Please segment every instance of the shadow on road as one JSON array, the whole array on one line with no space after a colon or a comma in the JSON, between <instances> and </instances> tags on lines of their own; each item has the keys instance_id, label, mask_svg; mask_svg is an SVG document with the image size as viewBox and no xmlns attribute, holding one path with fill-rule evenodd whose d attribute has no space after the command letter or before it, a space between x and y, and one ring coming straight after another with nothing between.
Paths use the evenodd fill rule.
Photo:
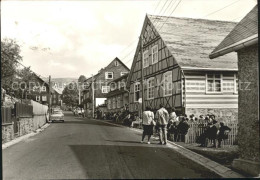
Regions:
<instances>
[{"instance_id":1,"label":"shadow on road","mask_svg":"<svg viewBox=\"0 0 260 180\"><path fill-rule=\"evenodd\" d=\"M70 145L70 147L76 156L82 167L86 171L86 175L88 178L95 179L110 178L114 179L131 178L139 178L143 179L150 178L156 179L157 178L165 178L169 179L174 178L219 178L218 175L199 165L168 148L160 147L161 146L155 147L144 146L142 144L138 146L110 145Z\"/></svg>"}]
</instances>

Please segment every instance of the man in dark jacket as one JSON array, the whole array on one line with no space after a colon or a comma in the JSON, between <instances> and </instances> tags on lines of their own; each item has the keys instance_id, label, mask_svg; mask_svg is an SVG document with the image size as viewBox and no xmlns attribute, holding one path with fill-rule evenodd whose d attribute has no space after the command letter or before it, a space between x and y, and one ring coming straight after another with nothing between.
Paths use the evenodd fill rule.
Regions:
<instances>
[{"instance_id":1,"label":"man in dark jacket","mask_svg":"<svg viewBox=\"0 0 260 180\"><path fill-rule=\"evenodd\" d=\"M218 140L218 146L220 149L221 145L221 141L227 139L228 139L228 133L232 130L227 126L225 126L223 122L220 123L220 127L219 129L217 138Z\"/></svg>"}]
</instances>

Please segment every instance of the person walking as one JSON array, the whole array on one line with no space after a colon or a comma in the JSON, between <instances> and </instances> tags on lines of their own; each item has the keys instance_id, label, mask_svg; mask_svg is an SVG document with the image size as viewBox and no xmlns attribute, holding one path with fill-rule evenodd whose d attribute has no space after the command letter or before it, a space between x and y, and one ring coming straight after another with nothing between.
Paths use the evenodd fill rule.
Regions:
<instances>
[{"instance_id":1,"label":"person walking","mask_svg":"<svg viewBox=\"0 0 260 180\"><path fill-rule=\"evenodd\" d=\"M160 104L160 108L156 113L156 122L159 128L159 137L160 141L159 144L164 144L166 145L167 143L167 131L166 127L168 123L169 116L168 111L164 108L162 104ZM164 140L164 143L163 142Z\"/></svg>"},{"instance_id":2,"label":"person walking","mask_svg":"<svg viewBox=\"0 0 260 180\"><path fill-rule=\"evenodd\" d=\"M143 127L143 131L141 143L145 142L144 141L145 136L148 135L148 140L147 144L150 144L150 138L153 133L153 127L154 123L153 125L154 119L154 113L152 112L150 107L146 107L146 109L143 113L143 119L142 117L143 121L142 120Z\"/></svg>"}]
</instances>

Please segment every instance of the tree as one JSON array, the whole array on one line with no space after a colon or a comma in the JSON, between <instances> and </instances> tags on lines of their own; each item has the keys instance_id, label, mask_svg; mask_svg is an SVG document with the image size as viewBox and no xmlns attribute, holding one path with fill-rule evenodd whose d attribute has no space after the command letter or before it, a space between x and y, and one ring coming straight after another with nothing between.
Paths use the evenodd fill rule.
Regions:
<instances>
[{"instance_id":1,"label":"tree","mask_svg":"<svg viewBox=\"0 0 260 180\"><path fill-rule=\"evenodd\" d=\"M7 92L11 91L11 86L17 72L17 66L20 61L22 61L22 56L20 55L21 49L20 51L20 47L15 40L6 38L2 40L1 41L1 85Z\"/></svg>"},{"instance_id":2,"label":"tree","mask_svg":"<svg viewBox=\"0 0 260 180\"><path fill-rule=\"evenodd\" d=\"M64 88L64 89L62 93L63 102L68 106L70 106L74 107L78 105L78 97L79 99L78 94L77 83L73 82L69 84Z\"/></svg>"},{"instance_id":3,"label":"tree","mask_svg":"<svg viewBox=\"0 0 260 180\"><path fill-rule=\"evenodd\" d=\"M84 82L87 78L83 75L81 75L78 80L79 83L84 83Z\"/></svg>"},{"instance_id":4,"label":"tree","mask_svg":"<svg viewBox=\"0 0 260 180\"><path fill-rule=\"evenodd\" d=\"M37 82L37 76L31 71L30 67L24 67L24 68L17 71L17 78L15 78L15 81L19 84L21 85L19 89L15 93L17 98L25 98L30 97L31 92L34 85L39 85L35 83ZM30 96L27 96L28 95Z\"/></svg>"}]
</instances>

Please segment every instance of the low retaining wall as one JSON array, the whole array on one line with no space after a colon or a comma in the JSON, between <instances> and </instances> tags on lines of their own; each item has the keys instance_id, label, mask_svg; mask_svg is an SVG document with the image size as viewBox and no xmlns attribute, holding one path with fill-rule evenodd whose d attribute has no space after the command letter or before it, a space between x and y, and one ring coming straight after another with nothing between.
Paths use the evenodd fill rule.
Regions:
<instances>
[{"instance_id":1,"label":"low retaining wall","mask_svg":"<svg viewBox=\"0 0 260 180\"><path fill-rule=\"evenodd\" d=\"M39 115L35 116L31 118L19 118L18 125L19 123L18 128L19 136L22 136L32 132L43 126L46 122L46 116L44 115Z\"/></svg>"},{"instance_id":2,"label":"low retaining wall","mask_svg":"<svg viewBox=\"0 0 260 180\"><path fill-rule=\"evenodd\" d=\"M8 123L10 124L2 124L2 144L10 141L14 139L14 132L13 123Z\"/></svg>"},{"instance_id":3,"label":"low retaining wall","mask_svg":"<svg viewBox=\"0 0 260 180\"><path fill-rule=\"evenodd\" d=\"M47 123L46 119L47 121L46 115L37 115L35 116L30 118L28 117L19 118L17 121L18 131L18 136L22 136L30 133L40 128ZM2 127L2 144L3 144L12 140L15 138L14 131L14 127L13 123L8 123L10 124L3 124Z\"/></svg>"}]
</instances>

